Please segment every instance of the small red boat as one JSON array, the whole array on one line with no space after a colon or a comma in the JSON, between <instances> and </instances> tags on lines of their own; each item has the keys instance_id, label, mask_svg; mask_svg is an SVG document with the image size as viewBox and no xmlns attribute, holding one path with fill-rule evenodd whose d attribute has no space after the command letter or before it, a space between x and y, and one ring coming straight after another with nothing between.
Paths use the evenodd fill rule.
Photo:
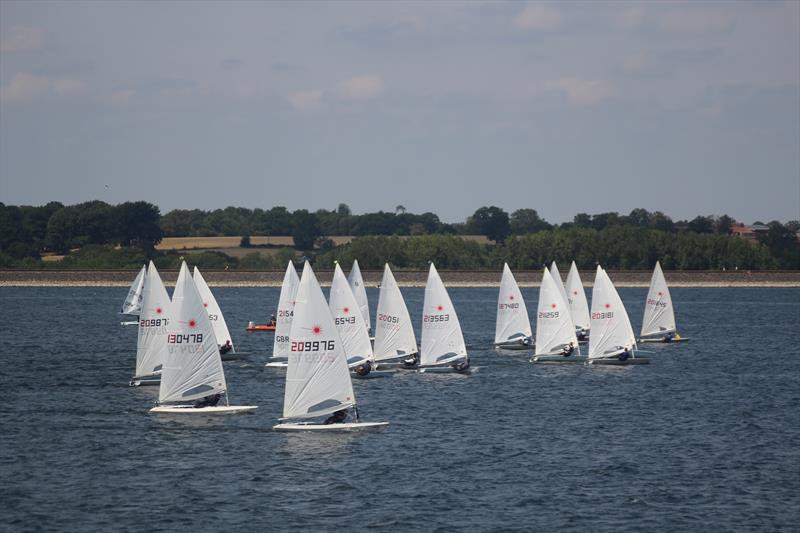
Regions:
<instances>
[{"instance_id":1,"label":"small red boat","mask_svg":"<svg viewBox=\"0 0 800 533\"><path fill-rule=\"evenodd\" d=\"M275 332L275 324L257 324L252 321L250 321L247 326L246 329L247 332Z\"/></svg>"}]
</instances>

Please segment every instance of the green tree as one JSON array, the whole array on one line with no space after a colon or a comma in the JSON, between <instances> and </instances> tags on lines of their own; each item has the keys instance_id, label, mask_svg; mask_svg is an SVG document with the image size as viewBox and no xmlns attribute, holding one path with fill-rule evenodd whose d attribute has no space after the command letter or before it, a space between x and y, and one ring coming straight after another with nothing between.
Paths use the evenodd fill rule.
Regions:
<instances>
[{"instance_id":1,"label":"green tree","mask_svg":"<svg viewBox=\"0 0 800 533\"><path fill-rule=\"evenodd\" d=\"M489 239L501 243L510 235L511 231L509 216L505 211L495 206L482 207L475 211L468 221L468 226L479 234L484 235Z\"/></svg>"},{"instance_id":2,"label":"green tree","mask_svg":"<svg viewBox=\"0 0 800 533\"><path fill-rule=\"evenodd\" d=\"M297 210L292 213L292 223L293 221L292 235L294 242L296 248L307 251L312 250L316 241L322 234L316 214L310 213L306 209Z\"/></svg>"},{"instance_id":3,"label":"green tree","mask_svg":"<svg viewBox=\"0 0 800 533\"><path fill-rule=\"evenodd\" d=\"M534 233L543 230L550 229L551 225L541 218L535 209L529 209L528 208L515 210L510 216L510 227L511 233L518 234Z\"/></svg>"}]
</instances>

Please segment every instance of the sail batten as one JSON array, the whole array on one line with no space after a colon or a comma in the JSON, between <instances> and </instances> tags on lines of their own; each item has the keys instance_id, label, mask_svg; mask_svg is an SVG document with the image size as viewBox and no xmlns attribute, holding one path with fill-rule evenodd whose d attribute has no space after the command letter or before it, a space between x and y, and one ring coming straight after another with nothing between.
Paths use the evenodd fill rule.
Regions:
<instances>
[{"instance_id":1,"label":"sail batten","mask_svg":"<svg viewBox=\"0 0 800 533\"><path fill-rule=\"evenodd\" d=\"M467 352L459 320L447 291L433 263L431 263L424 296L420 357L420 366L442 365L458 359L467 357Z\"/></svg>"},{"instance_id":2,"label":"sail batten","mask_svg":"<svg viewBox=\"0 0 800 533\"><path fill-rule=\"evenodd\" d=\"M321 289L310 265L306 261L295 299L294 312L289 338L290 352L286 377L283 418L308 418L322 416L356 404L342 342Z\"/></svg>"},{"instance_id":3,"label":"sail batten","mask_svg":"<svg viewBox=\"0 0 800 533\"><path fill-rule=\"evenodd\" d=\"M142 292L143 296L139 319L137 343L136 371L135 376L140 377L149 376L158 372L162 367L164 346L169 318L170 299L155 265L150 261Z\"/></svg>"},{"instance_id":4,"label":"sail batten","mask_svg":"<svg viewBox=\"0 0 800 533\"><path fill-rule=\"evenodd\" d=\"M213 329L199 292L189 273L188 267L183 261L170 307L170 317L165 347L164 361L159 392L159 402L164 403L182 403L194 401L213 394L226 392L227 387L221 359Z\"/></svg>"},{"instance_id":5,"label":"sail batten","mask_svg":"<svg viewBox=\"0 0 800 533\"><path fill-rule=\"evenodd\" d=\"M673 307L670 293L662 270L659 262L656 262L655 268L652 276L646 300L641 332L642 337L660 334L665 334L675 332L676 326Z\"/></svg>"},{"instance_id":6,"label":"sail batten","mask_svg":"<svg viewBox=\"0 0 800 533\"><path fill-rule=\"evenodd\" d=\"M412 323L403 297L390 268L387 262L384 268L384 272L381 284L376 317L376 326L374 346L374 356L376 361L380 361L417 353L417 345Z\"/></svg>"},{"instance_id":7,"label":"sail batten","mask_svg":"<svg viewBox=\"0 0 800 533\"><path fill-rule=\"evenodd\" d=\"M274 334L273 357L288 357L290 351L289 338L294 312L296 294L300 281L292 261L289 261L282 283L279 299L276 320L276 325Z\"/></svg>"}]
</instances>

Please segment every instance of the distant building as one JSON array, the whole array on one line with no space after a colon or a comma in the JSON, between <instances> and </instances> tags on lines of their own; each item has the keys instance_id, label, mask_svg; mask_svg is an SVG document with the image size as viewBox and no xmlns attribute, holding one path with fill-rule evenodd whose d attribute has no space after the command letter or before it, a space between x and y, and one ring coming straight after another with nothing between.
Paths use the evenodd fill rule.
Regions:
<instances>
[{"instance_id":1,"label":"distant building","mask_svg":"<svg viewBox=\"0 0 800 533\"><path fill-rule=\"evenodd\" d=\"M738 236L748 240L756 240L757 236L756 231L751 227L745 225L741 223L736 223L732 225L730 230L732 235Z\"/></svg>"}]
</instances>

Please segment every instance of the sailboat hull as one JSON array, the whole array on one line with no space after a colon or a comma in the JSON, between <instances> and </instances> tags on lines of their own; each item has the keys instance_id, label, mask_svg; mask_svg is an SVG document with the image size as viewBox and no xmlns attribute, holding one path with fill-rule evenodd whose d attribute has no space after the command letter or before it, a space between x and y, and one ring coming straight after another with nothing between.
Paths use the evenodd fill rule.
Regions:
<instances>
[{"instance_id":1,"label":"sailboat hull","mask_svg":"<svg viewBox=\"0 0 800 533\"><path fill-rule=\"evenodd\" d=\"M133 377L129 383L129 386L133 387L146 386L160 386L161 377L156 375L157 376Z\"/></svg>"},{"instance_id":2,"label":"sailboat hull","mask_svg":"<svg viewBox=\"0 0 800 533\"><path fill-rule=\"evenodd\" d=\"M226 361L241 360L246 358L251 354L248 352L229 352L221 355L221 360Z\"/></svg>"},{"instance_id":3,"label":"sailboat hull","mask_svg":"<svg viewBox=\"0 0 800 533\"><path fill-rule=\"evenodd\" d=\"M372 370L366 375L359 375L358 373L351 371L351 378L361 380L368 379L389 378L393 376L394 372L387 370Z\"/></svg>"},{"instance_id":4,"label":"sailboat hull","mask_svg":"<svg viewBox=\"0 0 800 533\"><path fill-rule=\"evenodd\" d=\"M138 319L137 321L122 321L121 320L120 325L125 326L138 325L139 323Z\"/></svg>"},{"instance_id":5,"label":"sailboat hull","mask_svg":"<svg viewBox=\"0 0 800 533\"><path fill-rule=\"evenodd\" d=\"M284 432L313 431L322 432L357 431L380 429L387 426L389 422L354 422L352 423L327 424L303 423L286 423L275 425L272 430Z\"/></svg>"},{"instance_id":6,"label":"sailboat hull","mask_svg":"<svg viewBox=\"0 0 800 533\"><path fill-rule=\"evenodd\" d=\"M500 350L526 351L530 351L534 348L534 344L525 344L518 342L511 342L509 343L499 343L494 345L495 349Z\"/></svg>"},{"instance_id":7,"label":"sailboat hull","mask_svg":"<svg viewBox=\"0 0 800 533\"><path fill-rule=\"evenodd\" d=\"M265 367L267 368L282 369L287 369L288 367L288 361L271 361L273 362L266 363Z\"/></svg>"},{"instance_id":8,"label":"sailboat hull","mask_svg":"<svg viewBox=\"0 0 800 533\"><path fill-rule=\"evenodd\" d=\"M151 409L149 413L160 414L233 414L251 412L255 411L258 406L220 406L196 408L190 405L184 406L159 406Z\"/></svg>"},{"instance_id":9,"label":"sailboat hull","mask_svg":"<svg viewBox=\"0 0 800 533\"><path fill-rule=\"evenodd\" d=\"M426 373L437 374L472 374L472 366L464 370L457 370L451 366L435 366L433 367L423 367L418 369L420 374Z\"/></svg>"},{"instance_id":10,"label":"sailboat hull","mask_svg":"<svg viewBox=\"0 0 800 533\"><path fill-rule=\"evenodd\" d=\"M644 343L657 343L670 344L675 343L686 342L691 339L682 337L680 338L674 338L668 341L661 338L642 338L637 342Z\"/></svg>"},{"instance_id":11,"label":"sailboat hull","mask_svg":"<svg viewBox=\"0 0 800 533\"><path fill-rule=\"evenodd\" d=\"M534 356L531 362L536 363L567 364L584 363L588 360L586 356L572 355L566 357L562 355L537 355L539 356Z\"/></svg>"},{"instance_id":12,"label":"sailboat hull","mask_svg":"<svg viewBox=\"0 0 800 533\"><path fill-rule=\"evenodd\" d=\"M623 361L616 358L605 358L587 359L586 364L593 365L621 366L636 365L649 364L649 358L639 357L634 358L630 358Z\"/></svg>"}]
</instances>

